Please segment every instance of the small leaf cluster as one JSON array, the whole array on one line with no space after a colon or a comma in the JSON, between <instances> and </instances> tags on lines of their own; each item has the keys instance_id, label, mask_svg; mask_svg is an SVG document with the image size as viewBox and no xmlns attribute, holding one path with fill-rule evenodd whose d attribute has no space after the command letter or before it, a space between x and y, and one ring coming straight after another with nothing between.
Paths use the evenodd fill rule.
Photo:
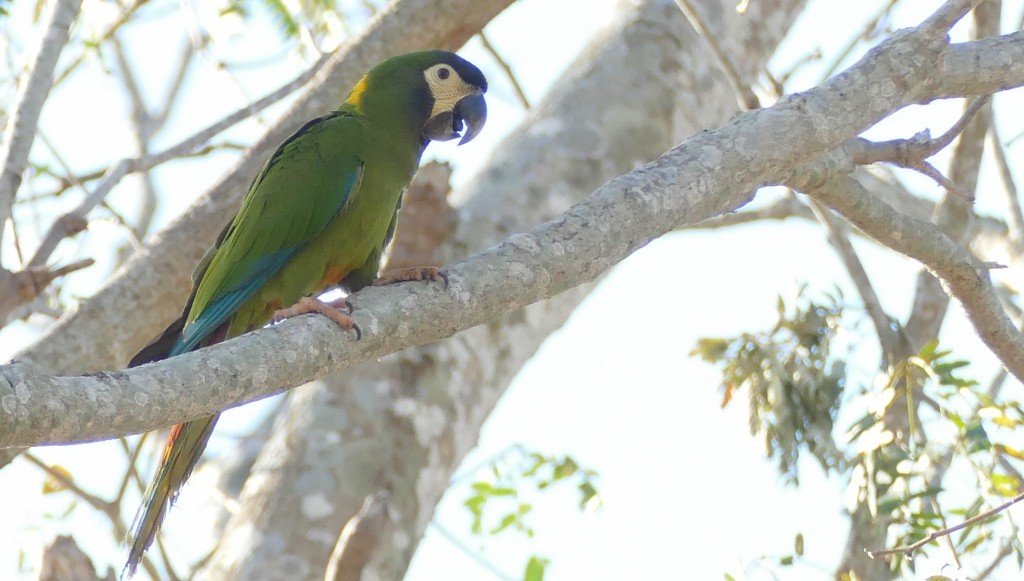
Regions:
<instances>
[{"instance_id":1,"label":"small leaf cluster","mask_svg":"<svg viewBox=\"0 0 1024 581\"><path fill-rule=\"evenodd\" d=\"M970 519L1023 492L1021 475L1014 463L1024 459L1019 449L1011 443L1024 425L1024 411L1017 400L996 398L1001 381L985 389L976 381L956 374L970 363L953 357L950 350L940 350L936 341L926 344L919 353L893 366L880 398L887 403L866 414L850 428L849 441L859 452L853 461L851 488L875 518L890 524L893 546L907 546L929 537L933 533ZM1005 547L1016 555L1019 564L1024 563L1024 556L1015 523L998 515L968 524L942 541L962 557L993 547L996 539L1005 539ZM963 493L951 495L955 500L946 500L946 472L954 469L974 476L974 491L965 500ZM904 568L914 572L914 560L899 552L891 560L894 572ZM907 438L894 432L892 415L909 416ZM1010 527L1008 534L998 534L996 522ZM941 506L947 503L961 504L952 509ZM918 550L925 555L931 543Z\"/></svg>"},{"instance_id":2,"label":"small leaf cluster","mask_svg":"<svg viewBox=\"0 0 1024 581\"><path fill-rule=\"evenodd\" d=\"M597 472L584 468L570 455L547 455L516 446L490 464L487 478L475 481L470 486L471 494L464 502L472 517L471 530L474 535L495 535L512 530L532 538L536 532L527 520L534 507L527 498L538 492L547 490L559 483L573 483L579 492L579 510L594 510L602 504L596 484ZM525 568L524 577L525 581L542 581L550 560L532 555Z\"/></svg>"},{"instance_id":3,"label":"small leaf cluster","mask_svg":"<svg viewBox=\"0 0 1024 581\"><path fill-rule=\"evenodd\" d=\"M721 390L723 394L722 406L728 405L738 390L746 389L749 399L750 427L752 434L763 434L767 455L775 460L782 474L792 483L798 483L797 461L802 450L811 453L827 471L843 469L845 459L831 435L846 381L844 362L830 357L830 343L837 333L843 316L842 295L838 290L818 301L805 297L805 287L801 287L790 310L781 296L777 300L777 323L768 331L743 333L734 338L701 338L690 354L719 367L722 373Z\"/></svg>"}]
</instances>

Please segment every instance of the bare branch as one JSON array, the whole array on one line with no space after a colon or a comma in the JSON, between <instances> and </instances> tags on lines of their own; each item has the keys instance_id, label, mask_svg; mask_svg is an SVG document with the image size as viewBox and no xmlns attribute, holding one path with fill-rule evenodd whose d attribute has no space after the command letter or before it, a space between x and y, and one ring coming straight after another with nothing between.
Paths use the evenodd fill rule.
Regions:
<instances>
[{"instance_id":1,"label":"bare branch","mask_svg":"<svg viewBox=\"0 0 1024 581\"><path fill-rule=\"evenodd\" d=\"M948 309L949 297L938 280L926 271L920 271L911 314L903 327L911 341L912 352L937 336ZM983 116L974 116L964 127L955 149L949 172L950 180L969 192L975 192L984 143L988 118L987 114ZM972 222L973 207L962 197L947 192L934 208L930 220L955 241L965 245L969 226ZM982 38L999 34L1000 3L996 2L985 2L974 11L974 36Z\"/></svg>"},{"instance_id":2,"label":"bare branch","mask_svg":"<svg viewBox=\"0 0 1024 581\"><path fill-rule=\"evenodd\" d=\"M1004 186L1009 208L1007 223L1011 240L1018 244L1024 243L1024 218L1016 185L1006 155L1005 149L999 137L995 122L989 121L989 135L993 153Z\"/></svg>"},{"instance_id":3,"label":"bare branch","mask_svg":"<svg viewBox=\"0 0 1024 581\"><path fill-rule=\"evenodd\" d=\"M329 560L325 575L325 581L359 581L362 577L363 569L376 550L388 521L388 493L383 490L366 498L360 511L346 523Z\"/></svg>"},{"instance_id":4,"label":"bare branch","mask_svg":"<svg viewBox=\"0 0 1024 581\"><path fill-rule=\"evenodd\" d=\"M30 266L21 271L12 273L7 271L0 270L0 321L8 322L18 306L32 302L56 279L70 273L90 266L95 263L93 259L82 259L55 269L51 269L45 265L37 266Z\"/></svg>"},{"instance_id":5,"label":"bare branch","mask_svg":"<svg viewBox=\"0 0 1024 581\"><path fill-rule=\"evenodd\" d=\"M1005 315L981 265L933 225L905 218L869 194L853 179L835 177L835 168L823 161L792 171L909 103L963 95L966 88L944 70L948 62L972 55L971 62L1002 59L974 53L984 49L1024 54L1024 33L951 46L932 59L902 59L909 52L934 48L926 39L910 33L893 36L856 65L856 73L839 75L822 85L766 108L742 114L717 131L699 133L651 163L605 184L587 199L551 221L446 268L452 285L446 292L440 285L416 283L366 289L352 296L363 338L357 342L321 317L302 317L206 349L130 370L79 377L52 377L27 362L0 367L6 384L0 384L0 410L6 419L0 423L0 445L11 446L91 440L147 430L205 416L408 346L432 342L595 278L649 241L685 223L693 223L742 207L759 184L788 182L803 188L880 242L921 261L944 279L951 294L960 299L982 338L1017 378L1024 377L1024 338ZM995 86L1024 84L1024 65L1001 67L969 83L972 94L988 94ZM875 92L870 88L893 78L904 78L909 92ZM847 158L837 160L844 169L852 166ZM768 138L783 132L787 138Z\"/></svg>"},{"instance_id":6,"label":"bare branch","mask_svg":"<svg viewBox=\"0 0 1024 581\"><path fill-rule=\"evenodd\" d=\"M881 306L881 301L872 285L865 269L849 239L846 225L834 216L813 198L810 205L818 219L828 230L830 242L836 250L863 302L867 313L874 326L885 357L891 361L902 351L898 349L899 334L892 329L892 320Z\"/></svg>"},{"instance_id":7,"label":"bare branch","mask_svg":"<svg viewBox=\"0 0 1024 581\"><path fill-rule=\"evenodd\" d=\"M794 195L790 194L785 196L770 204L758 208L720 215L699 223L680 227L679 231L690 230L717 229L763 221L774 220L779 221L797 217L809 220L816 220L814 212Z\"/></svg>"},{"instance_id":8,"label":"bare branch","mask_svg":"<svg viewBox=\"0 0 1024 581\"><path fill-rule=\"evenodd\" d=\"M932 156L946 147L965 130L967 125L983 107L990 103L991 98L988 94L973 100L953 126L937 138L932 138L927 130L921 132L909 139L900 139L883 142L871 142L862 138L855 141L862 148L850 151L851 158L854 163L865 165L873 163L886 162L910 168Z\"/></svg>"},{"instance_id":9,"label":"bare branch","mask_svg":"<svg viewBox=\"0 0 1024 581\"><path fill-rule=\"evenodd\" d=\"M947 2L921 24L922 32L945 36L954 25L958 22L969 12L985 0L947 0Z\"/></svg>"},{"instance_id":10,"label":"bare branch","mask_svg":"<svg viewBox=\"0 0 1024 581\"><path fill-rule=\"evenodd\" d=\"M139 157L123 159L106 172L100 182L90 194L75 208L68 215L84 218L95 206L99 205L114 187L126 176L132 173L145 171L171 160L190 154L205 144L213 137L239 122L275 103L300 88L314 76L326 59L321 59L314 66L285 85L264 97L242 108L180 142L160 152L143 155ZM33 258L33 262L45 262L55 249L58 243L68 235L55 224L47 232Z\"/></svg>"},{"instance_id":11,"label":"bare branch","mask_svg":"<svg viewBox=\"0 0 1024 581\"><path fill-rule=\"evenodd\" d=\"M53 74L59 56L68 40L70 27L77 16L82 0L55 0L52 4L45 33L40 38L38 49L29 74L22 87L10 118L4 138L3 148L0 152L0 223L0 241L3 235L4 226L10 217L13 204L28 162L29 153L35 136L39 116L53 82Z\"/></svg>"},{"instance_id":12,"label":"bare branch","mask_svg":"<svg viewBox=\"0 0 1024 581\"><path fill-rule=\"evenodd\" d=\"M82 581L116 581L116 574L109 566L106 575L102 578L97 575L92 561L77 545L71 536L59 536L44 550L40 572L39 581L63 581L71 579Z\"/></svg>"},{"instance_id":13,"label":"bare branch","mask_svg":"<svg viewBox=\"0 0 1024 581\"><path fill-rule=\"evenodd\" d=\"M889 549L869 550L865 549L865 553L872 558L884 557L896 554L902 554L909 558L913 557L913 552L929 543L963 529L993 517L1024 499L1024 494L1021 494L999 506L964 521L956 525L933 532L926 537L912 544Z\"/></svg>"},{"instance_id":14,"label":"bare branch","mask_svg":"<svg viewBox=\"0 0 1024 581\"><path fill-rule=\"evenodd\" d=\"M44 240L27 265L31 268L38 268L44 265L60 240L74 236L88 228L88 222L84 217L73 212L64 215L53 222Z\"/></svg>"},{"instance_id":15,"label":"bare branch","mask_svg":"<svg viewBox=\"0 0 1024 581\"><path fill-rule=\"evenodd\" d=\"M486 34L482 31L477 35L484 49L488 52L503 71L510 82L521 104L526 111L531 108L529 101L514 72L506 60L500 55L495 47L490 42Z\"/></svg>"},{"instance_id":16,"label":"bare branch","mask_svg":"<svg viewBox=\"0 0 1024 581\"><path fill-rule=\"evenodd\" d=\"M797 172L788 182L791 186L817 199L842 215L868 235L885 245L918 260L942 281L948 293L960 300L981 339L999 356L1004 366L1019 379L1024 379L1024 337L1005 313L988 276L988 269L933 224L908 218L900 214L865 190L856 180L846 176L839 176L835 166L828 167L825 162L808 166Z\"/></svg>"},{"instance_id":17,"label":"bare branch","mask_svg":"<svg viewBox=\"0 0 1024 581\"><path fill-rule=\"evenodd\" d=\"M851 144L851 158L855 163L864 165L874 163L887 162L920 172L943 186L947 191L960 197L969 202L973 202L974 194L944 176L926 160L947 146L960 134L979 111L991 102L990 96L983 96L972 101L963 114L953 126L938 138L931 138L927 130L920 133L909 139L902 139L883 142L873 142L863 139L854 140L855 149Z\"/></svg>"},{"instance_id":18,"label":"bare branch","mask_svg":"<svg viewBox=\"0 0 1024 581\"><path fill-rule=\"evenodd\" d=\"M710 33L701 16L689 0L675 0L677 5L697 32L707 43L721 70L736 93L739 105L744 110L751 110L760 108L760 101L751 89L751 83L744 81L729 57L719 44L714 35Z\"/></svg>"},{"instance_id":19,"label":"bare branch","mask_svg":"<svg viewBox=\"0 0 1024 581\"><path fill-rule=\"evenodd\" d=\"M868 21L860 33L853 37L832 61L832 63L822 75L822 80L829 78L837 71L839 67L853 51L861 41L869 39L882 20L893 8L900 0L889 0L876 14L873 18Z\"/></svg>"}]
</instances>

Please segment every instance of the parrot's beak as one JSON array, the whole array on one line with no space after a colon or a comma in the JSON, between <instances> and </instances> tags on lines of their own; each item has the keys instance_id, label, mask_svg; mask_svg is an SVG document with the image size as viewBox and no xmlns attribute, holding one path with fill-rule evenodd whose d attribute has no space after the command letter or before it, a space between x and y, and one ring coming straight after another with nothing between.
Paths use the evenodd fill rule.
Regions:
<instances>
[{"instance_id":1,"label":"parrot's beak","mask_svg":"<svg viewBox=\"0 0 1024 581\"><path fill-rule=\"evenodd\" d=\"M465 122L466 130L461 139L459 145L465 144L477 136L485 125L487 113L485 100L482 93L473 93L463 98L455 104L454 112L453 128L457 134L462 128L462 123Z\"/></svg>"},{"instance_id":2,"label":"parrot's beak","mask_svg":"<svg viewBox=\"0 0 1024 581\"><path fill-rule=\"evenodd\" d=\"M467 95L458 101L450 111L442 111L427 121L423 130L423 135L428 139L436 141L447 141L458 137L465 126L466 130L461 139L459 145L469 142L482 130L486 120L486 104L482 92L475 92Z\"/></svg>"}]
</instances>

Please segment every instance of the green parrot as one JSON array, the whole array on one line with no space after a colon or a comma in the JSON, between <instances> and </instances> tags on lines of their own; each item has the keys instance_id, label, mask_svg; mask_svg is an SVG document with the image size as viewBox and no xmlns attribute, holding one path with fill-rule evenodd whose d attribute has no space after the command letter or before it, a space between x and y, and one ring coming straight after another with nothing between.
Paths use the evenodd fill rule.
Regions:
<instances>
[{"instance_id":1,"label":"green parrot","mask_svg":"<svg viewBox=\"0 0 1024 581\"><path fill-rule=\"evenodd\" d=\"M323 304L314 297L335 284L351 293L367 285L439 277L437 268L409 269L377 278L381 257L394 232L402 195L418 167L421 155L430 140L443 141L461 137L460 145L474 139L486 121L486 79L477 67L451 52L436 50L396 56L375 66L358 82L340 108L305 124L273 152L251 185L239 211L195 270L191 295L180 319L132 359L131 367L188 352L257 329L274 320L310 312L326 314L347 329L358 328L348 316L337 309L339 303ZM166 512L195 467L213 431L218 414L172 426L156 474L147 489L129 536L130 547L125 571L132 576L160 526Z\"/></svg>"}]
</instances>

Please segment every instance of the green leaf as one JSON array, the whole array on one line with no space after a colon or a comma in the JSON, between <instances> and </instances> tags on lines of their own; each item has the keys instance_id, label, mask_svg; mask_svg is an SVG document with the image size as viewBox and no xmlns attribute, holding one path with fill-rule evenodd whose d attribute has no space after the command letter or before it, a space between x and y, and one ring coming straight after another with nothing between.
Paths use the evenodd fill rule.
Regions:
<instances>
[{"instance_id":1,"label":"green leaf","mask_svg":"<svg viewBox=\"0 0 1024 581\"><path fill-rule=\"evenodd\" d=\"M493 535L498 533L504 530L514 524L518 519L517 515L513 513L509 513L502 519L498 525L488 532Z\"/></svg>"},{"instance_id":2,"label":"green leaf","mask_svg":"<svg viewBox=\"0 0 1024 581\"><path fill-rule=\"evenodd\" d=\"M804 552L804 537L801 533L797 533L795 540L795 553L799 556L803 556Z\"/></svg>"},{"instance_id":3,"label":"green leaf","mask_svg":"<svg viewBox=\"0 0 1024 581\"><path fill-rule=\"evenodd\" d=\"M924 345L920 351L919 355L922 359L929 360L933 359L935 355L936 350L938 346L938 340L933 339Z\"/></svg>"},{"instance_id":4,"label":"green leaf","mask_svg":"<svg viewBox=\"0 0 1024 581\"><path fill-rule=\"evenodd\" d=\"M579 506L580 510L584 510L595 498L598 498L598 493L594 485L589 481L581 482L578 487L581 493L581 496Z\"/></svg>"},{"instance_id":5,"label":"green leaf","mask_svg":"<svg viewBox=\"0 0 1024 581\"><path fill-rule=\"evenodd\" d=\"M1020 483L1015 477L998 473L990 473L989 477L994 491L1004 497L1013 497L1017 495Z\"/></svg>"},{"instance_id":6,"label":"green leaf","mask_svg":"<svg viewBox=\"0 0 1024 581\"><path fill-rule=\"evenodd\" d=\"M484 494L491 494L493 490L493 485L488 482L483 481L474 482L471 486L471 488L479 493Z\"/></svg>"},{"instance_id":7,"label":"green leaf","mask_svg":"<svg viewBox=\"0 0 1024 581\"><path fill-rule=\"evenodd\" d=\"M529 560L526 566L524 576L524 581L543 581L546 567L550 562L550 560L545 558L541 558L534 555Z\"/></svg>"},{"instance_id":8,"label":"green leaf","mask_svg":"<svg viewBox=\"0 0 1024 581\"><path fill-rule=\"evenodd\" d=\"M980 420L975 419L968 424L964 431L964 437L966 441L968 453L972 453L991 450L991 443L983 426Z\"/></svg>"},{"instance_id":9,"label":"green leaf","mask_svg":"<svg viewBox=\"0 0 1024 581\"><path fill-rule=\"evenodd\" d=\"M553 480L559 480L573 475L578 471L579 467L573 458L566 456L555 468L553 474Z\"/></svg>"}]
</instances>

